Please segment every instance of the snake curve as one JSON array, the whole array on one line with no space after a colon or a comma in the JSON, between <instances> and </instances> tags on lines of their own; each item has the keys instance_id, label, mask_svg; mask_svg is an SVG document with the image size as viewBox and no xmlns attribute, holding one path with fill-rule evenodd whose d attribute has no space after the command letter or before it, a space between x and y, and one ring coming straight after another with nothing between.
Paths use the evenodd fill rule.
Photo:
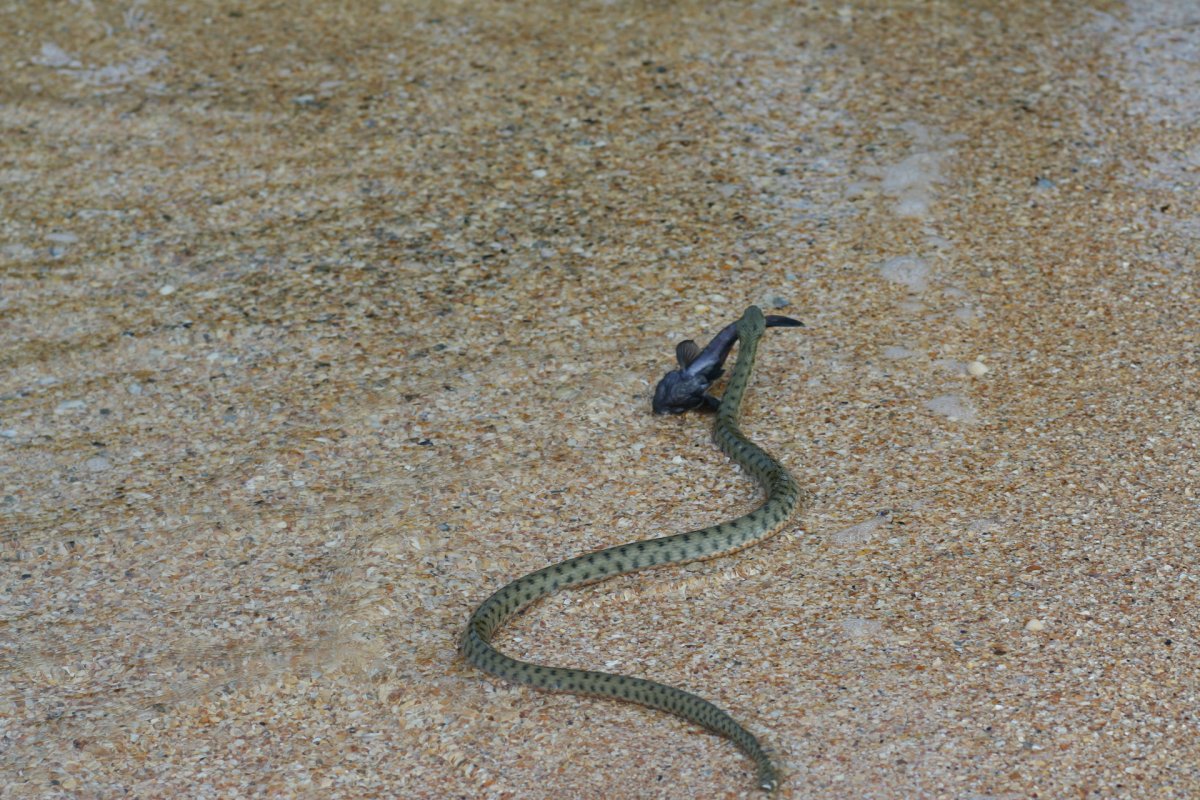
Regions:
<instances>
[{"instance_id":1,"label":"snake curve","mask_svg":"<svg viewBox=\"0 0 1200 800\"><path fill-rule=\"evenodd\" d=\"M716 705L690 692L648 680L603 672L541 665L514 659L499 652L489 643L497 630L521 609L554 592L645 569L683 564L730 554L771 537L781 530L806 497L785 467L742 434L736 421L766 323L761 310L751 305L736 324L740 352L717 411L713 432L714 443L730 458L755 478L767 495L762 505L741 517L693 531L628 543L581 555L544 568L517 579L500 588L476 608L461 639L460 650L467 663L504 680L542 690L612 698L670 712L731 740L756 764L758 786L771 793L778 785L779 773L757 738Z\"/></svg>"}]
</instances>

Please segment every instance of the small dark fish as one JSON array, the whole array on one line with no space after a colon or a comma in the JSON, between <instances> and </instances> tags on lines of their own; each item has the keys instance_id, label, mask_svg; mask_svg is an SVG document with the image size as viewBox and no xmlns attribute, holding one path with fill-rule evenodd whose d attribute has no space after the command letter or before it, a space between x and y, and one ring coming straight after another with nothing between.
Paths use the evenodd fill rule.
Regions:
<instances>
[{"instance_id":1,"label":"small dark fish","mask_svg":"<svg viewBox=\"0 0 1200 800\"><path fill-rule=\"evenodd\" d=\"M680 368L669 372L657 383L652 405L655 414L677 414L701 407L716 411L721 400L708 393L708 389L723 373L723 365L737 339L737 322L727 325L703 350L692 340L680 342L676 348L676 357ZM765 319L767 327L804 327L802 322L784 316L768 315Z\"/></svg>"}]
</instances>

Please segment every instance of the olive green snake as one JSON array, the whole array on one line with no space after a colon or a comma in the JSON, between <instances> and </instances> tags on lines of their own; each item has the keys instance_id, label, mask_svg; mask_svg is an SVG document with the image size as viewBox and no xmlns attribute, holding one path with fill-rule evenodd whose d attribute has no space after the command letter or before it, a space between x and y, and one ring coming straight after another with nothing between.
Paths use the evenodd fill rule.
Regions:
<instances>
[{"instance_id":1,"label":"olive green snake","mask_svg":"<svg viewBox=\"0 0 1200 800\"><path fill-rule=\"evenodd\" d=\"M548 666L512 659L489 644L497 629L524 607L554 592L645 569L684 564L730 554L764 540L781 530L806 497L784 466L744 436L738 426L739 411L755 361L757 345L768 325L800 324L777 316L767 321L758 307L750 306L735 326L740 352L717 411L712 437L720 449L760 483L766 496L762 505L741 517L693 531L628 543L581 555L530 573L503 586L476 608L461 639L460 651L468 664L509 681L538 689L613 698L667 711L732 740L756 765L758 786L770 792L779 784L778 770L756 737L720 708L694 694L649 680L596 671ZM723 352L709 374L720 375L720 363L732 345L732 325ZM689 342L680 345L680 363L686 368L684 350Z\"/></svg>"}]
</instances>

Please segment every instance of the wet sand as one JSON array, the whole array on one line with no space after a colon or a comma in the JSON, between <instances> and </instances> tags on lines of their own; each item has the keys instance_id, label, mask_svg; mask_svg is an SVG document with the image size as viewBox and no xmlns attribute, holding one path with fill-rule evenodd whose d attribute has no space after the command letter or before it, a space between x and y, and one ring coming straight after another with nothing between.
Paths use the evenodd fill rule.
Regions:
<instances>
[{"instance_id":1,"label":"wet sand","mask_svg":"<svg viewBox=\"0 0 1200 800\"><path fill-rule=\"evenodd\" d=\"M312 3L299 13L246 5L9 5L0 16L0 665L0 797L758 798L749 763L730 743L663 714L607 701L535 693L485 677L456 659L455 642L472 608L506 580L582 551L707 525L753 508L756 489L709 443L709 418L651 416L650 394L682 338L708 339L750 303L804 320L807 328L765 335L742 426L816 495L813 507L777 538L722 560L621 578L545 600L500 633L498 646L527 660L629 673L688 688L732 711L781 761L784 798L1182 798L1200 795L1198 399L1200 16L1181 2L1122 3L738 5Z\"/></svg>"}]
</instances>

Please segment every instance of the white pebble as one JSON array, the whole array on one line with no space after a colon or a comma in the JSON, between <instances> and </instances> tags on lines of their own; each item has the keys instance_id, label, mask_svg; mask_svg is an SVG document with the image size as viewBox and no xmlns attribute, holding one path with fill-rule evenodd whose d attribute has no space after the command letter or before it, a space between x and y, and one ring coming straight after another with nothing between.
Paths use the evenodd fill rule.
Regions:
<instances>
[{"instance_id":1,"label":"white pebble","mask_svg":"<svg viewBox=\"0 0 1200 800\"><path fill-rule=\"evenodd\" d=\"M1044 630L1046 626L1045 620L1031 619L1025 623L1025 630L1032 632L1039 632Z\"/></svg>"},{"instance_id":2,"label":"white pebble","mask_svg":"<svg viewBox=\"0 0 1200 800\"><path fill-rule=\"evenodd\" d=\"M875 636L881 633L883 629L882 623L877 620L852 617L842 620L841 626L844 632L851 637L858 639Z\"/></svg>"},{"instance_id":3,"label":"white pebble","mask_svg":"<svg viewBox=\"0 0 1200 800\"><path fill-rule=\"evenodd\" d=\"M86 468L93 472L99 472L107 470L111 467L111 463L105 458L100 456L96 456L88 459L85 463Z\"/></svg>"},{"instance_id":4,"label":"white pebble","mask_svg":"<svg viewBox=\"0 0 1200 800\"><path fill-rule=\"evenodd\" d=\"M42 44L40 57L35 57L31 60L35 63L56 69L66 67L78 69L83 65L56 44L46 42Z\"/></svg>"},{"instance_id":5,"label":"white pebble","mask_svg":"<svg viewBox=\"0 0 1200 800\"><path fill-rule=\"evenodd\" d=\"M911 291L917 293L922 292L927 288L930 271L929 263L920 257L908 255L890 258L876 265L882 277L887 281L904 285Z\"/></svg>"},{"instance_id":6,"label":"white pebble","mask_svg":"<svg viewBox=\"0 0 1200 800\"><path fill-rule=\"evenodd\" d=\"M974 377L978 377L988 372L989 368L979 360L974 360L968 364L966 368L968 373L969 374Z\"/></svg>"},{"instance_id":7,"label":"white pebble","mask_svg":"<svg viewBox=\"0 0 1200 800\"><path fill-rule=\"evenodd\" d=\"M909 348L901 346L889 346L884 348L883 354L885 358L893 360L899 360L913 357L918 354Z\"/></svg>"},{"instance_id":8,"label":"white pebble","mask_svg":"<svg viewBox=\"0 0 1200 800\"><path fill-rule=\"evenodd\" d=\"M971 423L976 420L977 414L972 405L965 399L956 395L941 395L926 402L925 405L929 410L947 417L951 420Z\"/></svg>"},{"instance_id":9,"label":"white pebble","mask_svg":"<svg viewBox=\"0 0 1200 800\"><path fill-rule=\"evenodd\" d=\"M70 400L59 403L54 412L56 414L62 414L71 411L84 409L87 406L83 400Z\"/></svg>"},{"instance_id":10,"label":"white pebble","mask_svg":"<svg viewBox=\"0 0 1200 800\"><path fill-rule=\"evenodd\" d=\"M158 290L160 295L168 296L174 293L176 289L173 285L167 284L164 285Z\"/></svg>"},{"instance_id":11,"label":"white pebble","mask_svg":"<svg viewBox=\"0 0 1200 800\"><path fill-rule=\"evenodd\" d=\"M12 439L17 437L18 433L16 429L6 429L4 430L0 430L0 437Z\"/></svg>"},{"instance_id":12,"label":"white pebble","mask_svg":"<svg viewBox=\"0 0 1200 800\"><path fill-rule=\"evenodd\" d=\"M877 515L872 518L836 532L832 536L832 540L835 544L844 545L860 545L870 542L878 528L887 522L887 515Z\"/></svg>"}]
</instances>

